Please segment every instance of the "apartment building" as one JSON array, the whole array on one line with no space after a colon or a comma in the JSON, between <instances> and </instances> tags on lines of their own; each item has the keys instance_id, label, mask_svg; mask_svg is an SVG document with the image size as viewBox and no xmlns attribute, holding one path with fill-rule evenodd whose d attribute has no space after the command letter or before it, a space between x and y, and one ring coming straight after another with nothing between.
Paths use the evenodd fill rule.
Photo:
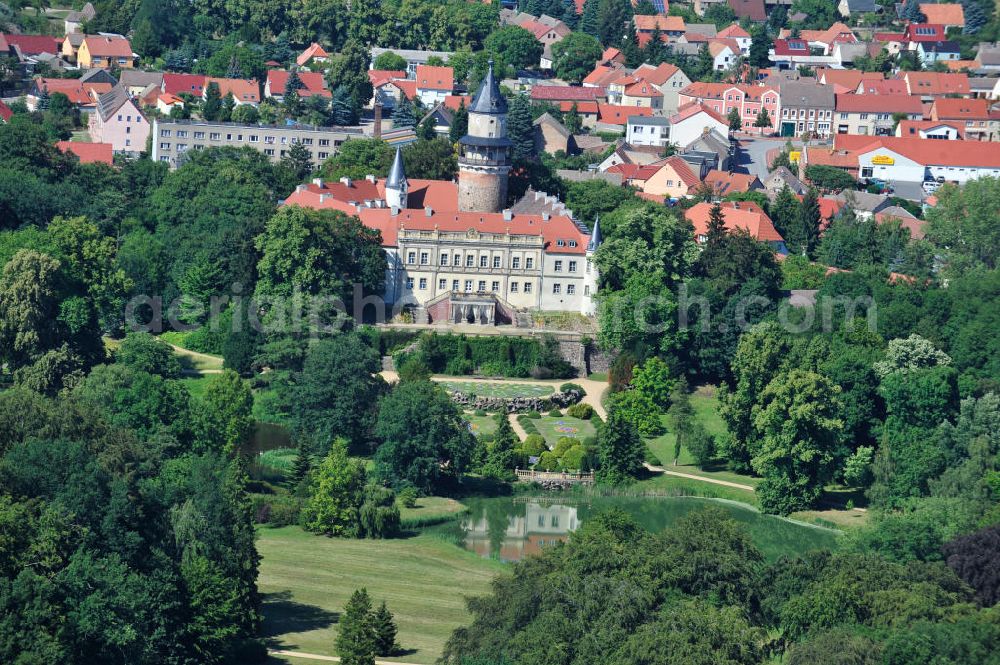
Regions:
<instances>
[{"instance_id":1,"label":"apartment building","mask_svg":"<svg viewBox=\"0 0 1000 665\"><path fill-rule=\"evenodd\" d=\"M350 139L364 137L361 127L321 127L300 124L287 126L265 125L245 125L228 122L210 122L198 120L184 120L158 119L153 124L152 159L169 163L172 169L183 163L183 154L190 150L201 150L211 147L229 146L236 147L249 146L262 152L274 161L280 160L294 144L300 144L308 149L316 166L335 153L343 142Z\"/></svg>"},{"instance_id":2,"label":"apartment building","mask_svg":"<svg viewBox=\"0 0 1000 665\"><path fill-rule=\"evenodd\" d=\"M905 115L905 120L923 120L923 106L919 97L908 95L880 95L842 94L836 96L835 122L837 134L864 135L893 135L896 124L895 114Z\"/></svg>"},{"instance_id":3,"label":"apartment building","mask_svg":"<svg viewBox=\"0 0 1000 665\"><path fill-rule=\"evenodd\" d=\"M833 122L832 118L835 106L835 96L833 86L798 81L782 80L779 84L781 111L780 132L782 136L790 137L800 135L807 132L822 138L830 137Z\"/></svg>"}]
</instances>

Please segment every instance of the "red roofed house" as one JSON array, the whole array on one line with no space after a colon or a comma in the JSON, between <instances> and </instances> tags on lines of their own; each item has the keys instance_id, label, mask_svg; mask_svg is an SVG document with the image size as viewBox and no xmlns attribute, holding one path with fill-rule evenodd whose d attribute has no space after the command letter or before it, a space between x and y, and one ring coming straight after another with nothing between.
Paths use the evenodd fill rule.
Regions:
<instances>
[{"instance_id":1,"label":"red roofed house","mask_svg":"<svg viewBox=\"0 0 1000 665\"><path fill-rule=\"evenodd\" d=\"M299 67L303 67L314 61L320 63L327 62L329 55L318 43L314 42L296 57L296 63Z\"/></svg>"},{"instance_id":2,"label":"red roofed house","mask_svg":"<svg viewBox=\"0 0 1000 665\"><path fill-rule=\"evenodd\" d=\"M718 133L724 140L729 138L729 126L726 117L701 103L689 103L681 108L669 118L670 126L670 141L681 148L686 147L706 133L711 132Z\"/></svg>"},{"instance_id":3,"label":"red roofed house","mask_svg":"<svg viewBox=\"0 0 1000 665\"><path fill-rule=\"evenodd\" d=\"M416 93L422 104L429 107L444 101L445 97L453 93L454 85L454 69L446 66L439 66L418 65L416 69Z\"/></svg>"},{"instance_id":4,"label":"red roofed house","mask_svg":"<svg viewBox=\"0 0 1000 665\"><path fill-rule=\"evenodd\" d=\"M586 101L576 102L564 101L559 103L560 112L564 114L570 112L575 105L576 111L580 117L582 122L582 126L588 128L593 128L598 121L599 111L599 104L595 101Z\"/></svg>"},{"instance_id":5,"label":"red roofed house","mask_svg":"<svg viewBox=\"0 0 1000 665\"><path fill-rule=\"evenodd\" d=\"M919 183L928 178L940 178L961 184L980 177L1000 177L1000 151L989 142L954 140L945 141L916 138L837 136L835 145L843 144L857 154L860 178L877 178Z\"/></svg>"},{"instance_id":6,"label":"red roofed house","mask_svg":"<svg viewBox=\"0 0 1000 665\"><path fill-rule=\"evenodd\" d=\"M151 129L150 124L141 113L136 103L128 94L123 85L119 85L99 97L96 111L90 115L88 126L89 133L94 142L111 144L115 152L135 156L146 149L146 143Z\"/></svg>"},{"instance_id":7,"label":"red roofed house","mask_svg":"<svg viewBox=\"0 0 1000 665\"><path fill-rule=\"evenodd\" d=\"M600 64L607 66L619 66L623 65L625 61L625 57L620 50L614 47L608 47L603 53L601 59Z\"/></svg>"},{"instance_id":8,"label":"red roofed house","mask_svg":"<svg viewBox=\"0 0 1000 665\"><path fill-rule=\"evenodd\" d=\"M6 34L0 32L0 53L14 55L20 58L40 55L45 53L56 55L60 53L59 43L53 36L44 35Z\"/></svg>"},{"instance_id":9,"label":"red roofed house","mask_svg":"<svg viewBox=\"0 0 1000 665\"><path fill-rule=\"evenodd\" d=\"M740 48L740 52L744 55L748 55L750 47L752 44L752 38L750 34L737 23L734 23L718 32L716 36L723 39L731 39L735 41Z\"/></svg>"},{"instance_id":10,"label":"red roofed house","mask_svg":"<svg viewBox=\"0 0 1000 665\"><path fill-rule=\"evenodd\" d=\"M817 70L817 79L821 84L834 86L835 92L840 93L854 92L862 82L873 80L879 81L884 80L885 76L882 72L862 72L858 70L823 68Z\"/></svg>"},{"instance_id":11,"label":"red roofed house","mask_svg":"<svg viewBox=\"0 0 1000 665\"><path fill-rule=\"evenodd\" d=\"M925 230L926 222L917 218L904 208L897 206L891 206L878 212L873 216L878 224L893 223L897 223L900 227L905 229L909 232L912 239L919 240L925 238Z\"/></svg>"},{"instance_id":12,"label":"red roofed house","mask_svg":"<svg viewBox=\"0 0 1000 665\"><path fill-rule=\"evenodd\" d=\"M208 77L205 83L205 89L206 93L209 84L214 83L218 85L222 97L224 98L231 93L236 105L240 105L247 104L256 106L260 101L260 87L257 81L252 79L247 80L241 79L215 78Z\"/></svg>"},{"instance_id":13,"label":"red roofed house","mask_svg":"<svg viewBox=\"0 0 1000 665\"><path fill-rule=\"evenodd\" d=\"M327 97L331 96L323 73L319 72L299 71L298 75L303 85L297 92L298 96L302 98L318 95ZM273 98L280 102L283 98L286 85L290 72L283 70L268 70L264 88L264 97Z\"/></svg>"},{"instance_id":14,"label":"red roofed house","mask_svg":"<svg viewBox=\"0 0 1000 665\"><path fill-rule=\"evenodd\" d=\"M86 164L93 163L101 163L113 165L113 146L108 143L95 143L68 141L60 141L56 143L56 147L63 152L70 152L76 155L79 159L80 163Z\"/></svg>"},{"instance_id":15,"label":"red roofed house","mask_svg":"<svg viewBox=\"0 0 1000 665\"><path fill-rule=\"evenodd\" d=\"M914 121L902 120L897 126L894 136L940 140L964 140L964 122L939 122L931 120Z\"/></svg>"},{"instance_id":16,"label":"red roofed house","mask_svg":"<svg viewBox=\"0 0 1000 665\"><path fill-rule=\"evenodd\" d=\"M678 16L650 15L636 15L633 20L635 27L638 45L642 48L648 43L653 33L658 29L661 35L661 40L666 43L677 41L686 31L684 19Z\"/></svg>"},{"instance_id":17,"label":"red roofed house","mask_svg":"<svg viewBox=\"0 0 1000 665\"><path fill-rule=\"evenodd\" d=\"M677 199L687 197L701 184L698 175L687 162L678 155L674 155L659 163L655 172L647 177L642 187L642 191L649 194Z\"/></svg>"},{"instance_id":18,"label":"red roofed house","mask_svg":"<svg viewBox=\"0 0 1000 665\"><path fill-rule=\"evenodd\" d=\"M598 122L605 125L614 125L624 128L629 118L635 116L649 116L653 115L653 109L648 107L620 106L602 103L598 102Z\"/></svg>"},{"instance_id":19,"label":"red roofed house","mask_svg":"<svg viewBox=\"0 0 1000 665\"><path fill-rule=\"evenodd\" d=\"M903 79L906 83L908 94L920 97L926 101L932 101L935 96L953 95L965 97L971 96L971 89L969 83L968 76L963 73L920 72L911 71L903 73Z\"/></svg>"},{"instance_id":20,"label":"red roofed house","mask_svg":"<svg viewBox=\"0 0 1000 665\"><path fill-rule=\"evenodd\" d=\"M50 95L60 93L66 95L70 103L86 112L91 112L96 108L98 96L111 90L112 86L108 83L82 83L77 79L46 78L36 77L26 98L29 108L33 110L37 109L37 99L44 89Z\"/></svg>"},{"instance_id":21,"label":"red roofed house","mask_svg":"<svg viewBox=\"0 0 1000 665\"><path fill-rule=\"evenodd\" d=\"M964 125L965 138L970 140L989 141L995 141L1000 140L998 133L998 118L991 112L990 103L987 99L936 98L931 108L930 119L936 121L953 121Z\"/></svg>"},{"instance_id":22,"label":"red roofed house","mask_svg":"<svg viewBox=\"0 0 1000 665\"><path fill-rule=\"evenodd\" d=\"M775 39L773 43L773 57L771 58L776 64L791 68L800 64L807 64L813 61L812 53L808 43L805 39L788 37L784 38Z\"/></svg>"},{"instance_id":23,"label":"red roofed house","mask_svg":"<svg viewBox=\"0 0 1000 665\"><path fill-rule=\"evenodd\" d=\"M134 67L136 55L133 51L129 40L122 36L100 35L91 35L84 38L77 53L77 61L80 67L108 69L114 68L129 69Z\"/></svg>"},{"instance_id":24,"label":"red roofed house","mask_svg":"<svg viewBox=\"0 0 1000 665\"><path fill-rule=\"evenodd\" d=\"M904 41L914 44L922 42L936 42L943 41L947 39L945 28L943 25L926 23L918 24L910 23L905 28L903 34Z\"/></svg>"},{"instance_id":25,"label":"red roofed house","mask_svg":"<svg viewBox=\"0 0 1000 665\"><path fill-rule=\"evenodd\" d=\"M926 17L927 23L942 25L946 30L949 28L963 28L965 25L965 21L963 5L958 3L920 3L920 12Z\"/></svg>"},{"instance_id":26,"label":"red roofed house","mask_svg":"<svg viewBox=\"0 0 1000 665\"><path fill-rule=\"evenodd\" d=\"M893 115L899 113L906 114L906 119L919 120L923 118L923 106L919 98L907 95L881 95L837 94L835 106L835 127L838 134L866 135L871 136L892 134L895 128L896 121Z\"/></svg>"},{"instance_id":27,"label":"red roofed house","mask_svg":"<svg viewBox=\"0 0 1000 665\"><path fill-rule=\"evenodd\" d=\"M767 243L779 254L788 254L783 237L776 230L772 221L757 204L747 201L739 202L722 202L721 206L727 231L732 232L738 230L746 231L756 240ZM686 211L685 215L694 227L695 238L700 244L705 242L708 231L712 203L701 202Z\"/></svg>"},{"instance_id":28,"label":"red roofed house","mask_svg":"<svg viewBox=\"0 0 1000 665\"><path fill-rule=\"evenodd\" d=\"M725 39L710 39L707 45L708 50L713 59L713 69L717 71L727 71L741 60L741 52L738 44L735 40Z\"/></svg>"},{"instance_id":29,"label":"red roofed house","mask_svg":"<svg viewBox=\"0 0 1000 665\"><path fill-rule=\"evenodd\" d=\"M762 134L776 131L777 123L780 118L780 100L778 90L771 86L757 86L741 84L713 83L695 82L680 91L678 101L681 106L694 102L700 103L725 118L731 109L736 109L743 121L743 132ZM752 126L762 108L766 108L772 121L771 127L761 128Z\"/></svg>"},{"instance_id":30,"label":"red roofed house","mask_svg":"<svg viewBox=\"0 0 1000 665\"><path fill-rule=\"evenodd\" d=\"M717 170L710 170L703 182L712 188L716 196L721 198L730 193L757 191L763 190L763 186L759 179L753 174L733 173Z\"/></svg>"},{"instance_id":31,"label":"red roofed house","mask_svg":"<svg viewBox=\"0 0 1000 665\"><path fill-rule=\"evenodd\" d=\"M747 19L754 22L764 22L767 18L765 4L765 0L728 0L728 4L738 19Z\"/></svg>"},{"instance_id":32,"label":"red roofed house","mask_svg":"<svg viewBox=\"0 0 1000 665\"><path fill-rule=\"evenodd\" d=\"M860 95L864 94L871 95L908 95L909 93L906 81L899 79L887 79L883 80L871 79L863 79L857 86L853 92Z\"/></svg>"},{"instance_id":33,"label":"red roofed house","mask_svg":"<svg viewBox=\"0 0 1000 665\"><path fill-rule=\"evenodd\" d=\"M837 22L825 30L800 30L799 39L804 40L810 47L821 49L823 55L830 55L835 45L839 43L858 43L858 39L850 28L842 22ZM779 38L788 40L792 33L790 29L785 28L780 31Z\"/></svg>"},{"instance_id":34,"label":"red roofed house","mask_svg":"<svg viewBox=\"0 0 1000 665\"><path fill-rule=\"evenodd\" d=\"M7 104L0 100L0 122L8 122L13 115L13 112Z\"/></svg>"},{"instance_id":35,"label":"red roofed house","mask_svg":"<svg viewBox=\"0 0 1000 665\"><path fill-rule=\"evenodd\" d=\"M643 63L632 73L635 77L647 80L659 89L663 96L663 109L665 113L673 113L678 107L678 93L692 83L687 75L679 68L669 63L662 63L655 67L649 64Z\"/></svg>"},{"instance_id":36,"label":"red roofed house","mask_svg":"<svg viewBox=\"0 0 1000 665\"><path fill-rule=\"evenodd\" d=\"M582 81L583 87L589 87L606 88L613 81L627 74L621 66L610 66L602 64L598 64L593 71L586 76Z\"/></svg>"}]
</instances>

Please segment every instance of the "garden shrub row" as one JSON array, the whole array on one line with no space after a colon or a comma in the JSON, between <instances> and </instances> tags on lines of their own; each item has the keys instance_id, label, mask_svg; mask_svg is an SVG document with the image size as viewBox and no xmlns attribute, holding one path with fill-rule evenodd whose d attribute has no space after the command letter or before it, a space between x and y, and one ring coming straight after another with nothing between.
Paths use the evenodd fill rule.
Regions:
<instances>
[{"instance_id":1,"label":"garden shrub row","mask_svg":"<svg viewBox=\"0 0 1000 665\"><path fill-rule=\"evenodd\" d=\"M417 349L409 354L398 350L393 356L396 367L401 367L410 356L418 355L421 362L435 374L462 375L479 374L485 376L511 378L568 378L576 375L576 370L561 357L558 342L549 335L540 339L502 336L468 337L464 335L422 333Z\"/></svg>"}]
</instances>

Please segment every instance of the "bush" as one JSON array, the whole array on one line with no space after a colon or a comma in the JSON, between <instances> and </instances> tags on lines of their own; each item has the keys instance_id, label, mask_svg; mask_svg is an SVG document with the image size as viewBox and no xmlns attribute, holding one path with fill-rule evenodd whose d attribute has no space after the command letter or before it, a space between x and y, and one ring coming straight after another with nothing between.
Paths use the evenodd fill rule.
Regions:
<instances>
[{"instance_id":1,"label":"bush","mask_svg":"<svg viewBox=\"0 0 1000 665\"><path fill-rule=\"evenodd\" d=\"M567 416L583 420L590 420L594 413L593 407L591 405L583 403L579 403L571 406L565 411Z\"/></svg>"},{"instance_id":2,"label":"bush","mask_svg":"<svg viewBox=\"0 0 1000 665\"><path fill-rule=\"evenodd\" d=\"M551 409L553 410L549 411L547 415L550 417L554 417L559 418L563 416L562 412L558 409Z\"/></svg>"},{"instance_id":3,"label":"bush","mask_svg":"<svg viewBox=\"0 0 1000 665\"><path fill-rule=\"evenodd\" d=\"M716 451L716 444L715 440L707 431L702 424L695 421L689 434L686 447L693 457L699 468L704 468L714 458Z\"/></svg>"},{"instance_id":4,"label":"bush","mask_svg":"<svg viewBox=\"0 0 1000 665\"><path fill-rule=\"evenodd\" d=\"M460 358L455 358L448 361L444 369L444 374L459 376L472 374L474 370L474 366L471 360Z\"/></svg>"},{"instance_id":5,"label":"bush","mask_svg":"<svg viewBox=\"0 0 1000 665\"><path fill-rule=\"evenodd\" d=\"M557 442L553 450L554 454L561 458L565 453L566 451L575 446L580 446L581 442L577 439L569 437L561 437Z\"/></svg>"},{"instance_id":6,"label":"bush","mask_svg":"<svg viewBox=\"0 0 1000 665\"><path fill-rule=\"evenodd\" d=\"M582 446L578 445L567 450L561 458L562 468L569 471L584 471L587 466L587 459L588 455L586 450Z\"/></svg>"},{"instance_id":7,"label":"bush","mask_svg":"<svg viewBox=\"0 0 1000 665\"><path fill-rule=\"evenodd\" d=\"M540 457L539 461L536 465L537 468L543 471L557 471L560 467L560 462L557 456L552 451L545 451Z\"/></svg>"},{"instance_id":8,"label":"bush","mask_svg":"<svg viewBox=\"0 0 1000 665\"><path fill-rule=\"evenodd\" d=\"M597 436L591 435L583 438L582 442L585 448L590 449L595 449L597 445Z\"/></svg>"},{"instance_id":9,"label":"bush","mask_svg":"<svg viewBox=\"0 0 1000 665\"><path fill-rule=\"evenodd\" d=\"M518 416L517 421L528 435L537 435L538 433L537 428L533 422L527 415Z\"/></svg>"},{"instance_id":10,"label":"bush","mask_svg":"<svg viewBox=\"0 0 1000 665\"><path fill-rule=\"evenodd\" d=\"M400 530L400 512L396 502L396 495L391 489L375 485L370 485L365 488L363 495L364 499L359 511L360 525L360 536L371 538L387 538L397 536Z\"/></svg>"},{"instance_id":11,"label":"bush","mask_svg":"<svg viewBox=\"0 0 1000 665\"><path fill-rule=\"evenodd\" d=\"M575 391L579 392L581 398L586 396L586 391L578 384L569 382L562 384L559 388L559 392L566 392Z\"/></svg>"},{"instance_id":12,"label":"bush","mask_svg":"<svg viewBox=\"0 0 1000 665\"><path fill-rule=\"evenodd\" d=\"M397 501L405 508L411 509L416 507L416 502L418 497L418 493L416 489L412 487L405 487L397 493Z\"/></svg>"},{"instance_id":13,"label":"bush","mask_svg":"<svg viewBox=\"0 0 1000 665\"><path fill-rule=\"evenodd\" d=\"M521 446L522 453L527 456L539 456L548 450L544 437L538 434L530 434L524 441Z\"/></svg>"},{"instance_id":14,"label":"bush","mask_svg":"<svg viewBox=\"0 0 1000 665\"><path fill-rule=\"evenodd\" d=\"M298 523L301 506L301 500L297 497L291 495L279 494L270 495L252 494L251 499L252 512L256 523L277 527L289 526Z\"/></svg>"},{"instance_id":15,"label":"bush","mask_svg":"<svg viewBox=\"0 0 1000 665\"><path fill-rule=\"evenodd\" d=\"M480 337L468 337L460 335L426 333L421 336L417 350L433 372L460 375L472 373L477 368L486 375L521 378L530 376L567 378L575 375L575 370L560 356L558 344L551 336L541 339L500 336ZM397 367L401 366L397 357Z\"/></svg>"},{"instance_id":16,"label":"bush","mask_svg":"<svg viewBox=\"0 0 1000 665\"><path fill-rule=\"evenodd\" d=\"M541 419L542 417L541 413L537 411L531 411L526 414L527 418L534 419Z\"/></svg>"}]
</instances>

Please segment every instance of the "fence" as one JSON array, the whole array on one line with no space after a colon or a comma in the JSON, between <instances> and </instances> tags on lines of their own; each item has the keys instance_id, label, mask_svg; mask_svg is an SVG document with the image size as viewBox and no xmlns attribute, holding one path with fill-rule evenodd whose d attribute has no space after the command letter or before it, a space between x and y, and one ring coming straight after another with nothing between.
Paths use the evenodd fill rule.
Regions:
<instances>
[{"instance_id":1,"label":"fence","mask_svg":"<svg viewBox=\"0 0 1000 665\"><path fill-rule=\"evenodd\" d=\"M594 472L584 473L550 472L542 471L516 469L515 473L519 482L562 482L588 484L594 484Z\"/></svg>"}]
</instances>

